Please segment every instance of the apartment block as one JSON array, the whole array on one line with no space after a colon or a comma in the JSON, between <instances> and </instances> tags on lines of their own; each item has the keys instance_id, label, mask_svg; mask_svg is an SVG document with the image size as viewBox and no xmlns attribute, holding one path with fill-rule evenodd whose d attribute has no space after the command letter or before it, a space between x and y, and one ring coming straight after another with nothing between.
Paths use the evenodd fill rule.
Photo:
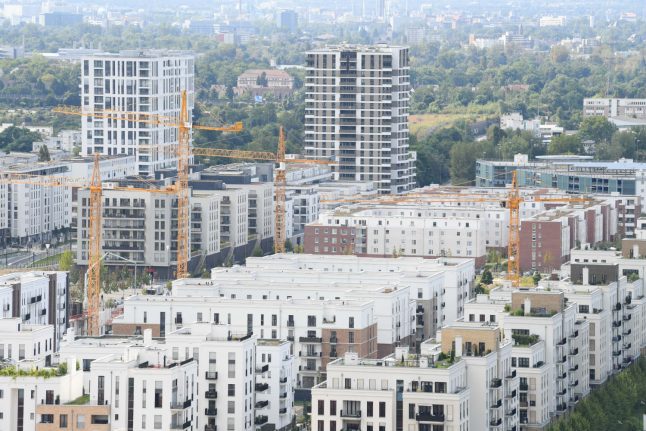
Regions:
<instances>
[{"instance_id":1,"label":"apartment block","mask_svg":"<svg viewBox=\"0 0 646 431\"><path fill-rule=\"evenodd\" d=\"M111 328L113 334L133 336L151 328L154 337L165 337L172 332L194 322L209 322L228 325L233 333L255 333L261 338L292 341L292 354L298 358L298 378L296 382L298 387L309 388L319 382L325 371L324 366L329 360L347 351L355 351L366 357L377 357L377 323L374 316L374 302L348 299L343 300L251 299L234 299L203 295L189 297L133 296L125 301L123 315L114 319Z\"/></svg>"},{"instance_id":2,"label":"apartment block","mask_svg":"<svg viewBox=\"0 0 646 431\"><path fill-rule=\"evenodd\" d=\"M422 344L422 352L439 350L446 356L460 358L465 362L467 375L467 386L472 391L469 403L470 422L469 429L476 430L511 430L518 427L518 399L519 379L512 365L512 343L510 338L504 337L501 327L494 322L478 323L459 321L442 328L438 333L437 344L432 339Z\"/></svg>"},{"instance_id":3,"label":"apartment block","mask_svg":"<svg viewBox=\"0 0 646 431\"><path fill-rule=\"evenodd\" d=\"M13 243L22 244L44 243L51 240L52 236L59 231L70 228L72 220L72 190L67 187L54 187L37 184L9 184L0 185L0 209L3 213L0 217L0 227L4 232L3 236L5 244ZM14 165L3 168L0 178L10 177L11 175L46 176L54 178L61 178L68 175L68 164L60 161L53 161Z\"/></svg>"},{"instance_id":4,"label":"apartment block","mask_svg":"<svg viewBox=\"0 0 646 431\"><path fill-rule=\"evenodd\" d=\"M82 395L82 377L80 372L75 369L75 360L71 359L65 363L66 368L52 368L44 367L27 375L18 375L18 367L11 368L11 372L6 371L0 378L0 391L3 395L0 399L0 428L4 430L45 431L53 429L62 422L72 424L68 415L55 415L54 410L62 404L73 401ZM77 424L90 424L91 417L82 415ZM26 370L33 370L28 364Z\"/></svg>"},{"instance_id":5,"label":"apartment block","mask_svg":"<svg viewBox=\"0 0 646 431\"><path fill-rule=\"evenodd\" d=\"M23 324L32 325L52 325L53 329L52 346L48 349L58 351L58 345L67 330L69 319L68 311L69 297L68 276L67 272L57 271L43 272L35 271L14 273L0 276L0 301L2 308L3 317L7 318L11 317L20 319Z\"/></svg>"},{"instance_id":6,"label":"apartment block","mask_svg":"<svg viewBox=\"0 0 646 431\"><path fill-rule=\"evenodd\" d=\"M54 331L52 325L32 325L22 323L21 318L4 318L0 320L0 361L17 364L21 368L26 368L30 366L33 368L46 367L51 367L52 363L52 357L55 353L54 342Z\"/></svg>"},{"instance_id":7,"label":"apartment block","mask_svg":"<svg viewBox=\"0 0 646 431\"><path fill-rule=\"evenodd\" d=\"M356 353L348 353L328 365L327 380L312 388L312 406L311 421L313 429L324 431L342 429L353 430L368 429L377 430L412 429L429 430L438 429L459 431L469 428L472 412L469 403L474 390L468 385L466 363L458 358L453 364L445 359L440 359L439 354L411 354L405 347L397 349L395 353L381 359L360 358Z\"/></svg>"},{"instance_id":8,"label":"apartment block","mask_svg":"<svg viewBox=\"0 0 646 431\"><path fill-rule=\"evenodd\" d=\"M266 384L261 388L255 380L256 358L256 338L253 334L243 331L238 333L234 332L225 324L214 324L201 322L185 326L167 335L166 342L170 360L184 362L193 360L197 363L195 379L191 386L195 385L195 390L200 389L195 398L191 397L200 408L195 410L195 424L209 430L228 429L253 430L256 417L254 417L256 395L262 389L268 391Z\"/></svg>"},{"instance_id":9,"label":"apartment block","mask_svg":"<svg viewBox=\"0 0 646 431\"><path fill-rule=\"evenodd\" d=\"M148 113L179 119L182 91L186 91L190 119L194 103L194 56L190 53L166 51L122 51L118 54L98 53L82 57L81 65L81 94L83 112L90 113L110 110ZM146 124L124 121L116 114L112 116L86 116L82 122L82 156L98 153L108 155L126 154L137 156L137 170L140 175L152 175L156 170L177 166L178 128L161 124Z\"/></svg>"},{"instance_id":10,"label":"apartment block","mask_svg":"<svg viewBox=\"0 0 646 431\"><path fill-rule=\"evenodd\" d=\"M609 98L585 98L583 101L583 112L584 116L603 116L607 118L620 117L646 119L646 99Z\"/></svg>"},{"instance_id":11,"label":"apartment block","mask_svg":"<svg viewBox=\"0 0 646 431\"><path fill-rule=\"evenodd\" d=\"M339 45L321 48L308 52L306 70L305 153L307 157L319 159L333 159L337 164L333 165L334 179L344 181L374 181L380 193L400 193L413 189L415 182L415 153L409 150L408 114L410 94L409 48L385 45L363 46Z\"/></svg>"},{"instance_id":12,"label":"apartment block","mask_svg":"<svg viewBox=\"0 0 646 431\"><path fill-rule=\"evenodd\" d=\"M246 266L265 273L279 266L284 271L294 271L306 275L312 271L328 279L338 279L340 283L348 283L348 273L367 281L371 278L381 281L387 280L409 286L410 300L415 302L415 334L418 342L424 341L446 323L453 322L462 316L464 305L472 295L473 282L475 275L474 261L451 258L430 259L406 257L390 258L370 258L345 255L341 256L325 256L302 254L280 254L265 257L261 259L252 258L247 260ZM213 278L218 278L217 270L213 270Z\"/></svg>"},{"instance_id":13,"label":"apartment block","mask_svg":"<svg viewBox=\"0 0 646 431\"><path fill-rule=\"evenodd\" d=\"M294 413L294 383L296 379L296 364L295 359L291 352L291 343L285 340L261 339L257 341L256 354L256 383L261 390L256 392L255 408L256 412L256 425L270 424L276 430L284 430L291 429L292 423L295 418Z\"/></svg>"}]
</instances>

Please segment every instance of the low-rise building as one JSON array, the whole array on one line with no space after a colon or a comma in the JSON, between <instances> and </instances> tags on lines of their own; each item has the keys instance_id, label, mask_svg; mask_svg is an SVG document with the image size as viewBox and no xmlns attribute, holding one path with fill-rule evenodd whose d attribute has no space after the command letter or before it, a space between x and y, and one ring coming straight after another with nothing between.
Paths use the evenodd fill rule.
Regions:
<instances>
[{"instance_id":1,"label":"low-rise building","mask_svg":"<svg viewBox=\"0 0 646 431\"><path fill-rule=\"evenodd\" d=\"M294 82L294 78L284 70L264 69L250 69L241 74L237 79L237 85L236 90L238 94L249 94L254 98L263 98L270 95L278 99L283 99L287 98L293 94Z\"/></svg>"}]
</instances>

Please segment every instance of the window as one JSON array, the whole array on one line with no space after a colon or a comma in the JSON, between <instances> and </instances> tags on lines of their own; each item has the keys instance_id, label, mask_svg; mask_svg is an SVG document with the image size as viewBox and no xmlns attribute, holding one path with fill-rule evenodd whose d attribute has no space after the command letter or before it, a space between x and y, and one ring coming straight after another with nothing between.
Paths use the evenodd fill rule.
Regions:
<instances>
[{"instance_id":1,"label":"window","mask_svg":"<svg viewBox=\"0 0 646 431\"><path fill-rule=\"evenodd\" d=\"M324 415L324 400L318 400L317 414L320 415Z\"/></svg>"},{"instance_id":2,"label":"window","mask_svg":"<svg viewBox=\"0 0 646 431\"><path fill-rule=\"evenodd\" d=\"M349 328L354 328L354 317L349 317Z\"/></svg>"},{"instance_id":3,"label":"window","mask_svg":"<svg viewBox=\"0 0 646 431\"><path fill-rule=\"evenodd\" d=\"M76 424L76 428L79 429L85 429L85 416L83 415L78 415L77 417Z\"/></svg>"},{"instance_id":4,"label":"window","mask_svg":"<svg viewBox=\"0 0 646 431\"><path fill-rule=\"evenodd\" d=\"M386 408L386 403L384 402L379 402L379 417L383 418L384 417L386 416L386 412L385 414Z\"/></svg>"},{"instance_id":5,"label":"window","mask_svg":"<svg viewBox=\"0 0 646 431\"><path fill-rule=\"evenodd\" d=\"M316 316L308 316L307 321L307 326L310 327L316 327Z\"/></svg>"},{"instance_id":6,"label":"window","mask_svg":"<svg viewBox=\"0 0 646 431\"><path fill-rule=\"evenodd\" d=\"M330 403L330 414L331 416L335 416L336 414L336 402L335 400L331 400Z\"/></svg>"},{"instance_id":7,"label":"window","mask_svg":"<svg viewBox=\"0 0 646 431\"><path fill-rule=\"evenodd\" d=\"M92 415L91 418L91 424L99 424L101 425L110 423L107 415Z\"/></svg>"},{"instance_id":8,"label":"window","mask_svg":"<svg viewBox=\"0 0 646 431\"><path fill-rule=\"evenodd\" d=\"M228 396L235 396L235 384L228 384Z\"/></svg>"},{"instance_id":9,"label":"window","mask_svg":"<svg viewBox=\"0 0 646 431\"><path fill-rule=\"evenodd\" d=\"M155 415L154 418L154 429L162 429L162 416L160 415Z\"/></svg>"},{"instance_id":10,"label":"window","mask_svg":"<svg viewBox=\"0 0 646 431\"><path fill-rule=\"evenodd\" d=\"M349 343L353 343L355 342L354 337L354 333L355 332L351 331L349 332L348 333L348 341Z\"/></svg>"},{"instance_id":11,"label":"window","mask_svg":"<svg viewBox=\"0 0 646 431\"><path fill-rule=\"evenodd\" d=\"M67 414L62 414L60 415L59 416L59 428L67 428L68 426L68 418Z\"/></svg>"},{"instance_id":12,"label":"window","mask_svg":"<svg viewBox=\"0 0 646 431\"><path fill-rule=\"evenodd\" d=\"M227 411L230 415L231 414L235 413L235 401L228 401L227 406Z\"/></svg>"},{"instance_id":13,"label":"window","mask_svg":"<svg viewBox=\"0 0 646 431\"><path fill-rule=\"evenodd\" d=\"M161 381L155 381L155 403L154 407L157 408L162 408L163 400L163 382Z\"/></svg>"},{"instance_id":14,"label":"window","mask_svg":"<svg viewBox=\"0 0 646 431\"><path fill-rule=\"evenodd\" d=\"M368 417L372 417L373 415L373 403L372 401L368 401L367 404L367 415Z\"/></svg>"}]
</instances>

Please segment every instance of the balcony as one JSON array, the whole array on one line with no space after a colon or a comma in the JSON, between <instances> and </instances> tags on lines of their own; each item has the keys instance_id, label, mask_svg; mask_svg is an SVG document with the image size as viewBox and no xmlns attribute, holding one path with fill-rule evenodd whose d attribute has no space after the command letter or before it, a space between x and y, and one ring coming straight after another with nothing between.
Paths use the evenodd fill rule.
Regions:
<instances>
[{"instance_id":1,"label":"balcony","mask_svg":"<svg viewBox=\"0 0 646 431\"><path fill-rule=\"evenodd\" d=\"M491 380L490 384L490 388L494 389L496 388L500 388L502 385L502 380L499 378L495 378Z\"/></svg>"},{"instance_id":2,"label":"balcony","mask_svg":"<svg viewBox=\"0 0 646 431\"><path fill-rule=\"evenodd\" d=\"M192 400L188 399L184 401L179 401L171 402L171 407L170 405L171 410L182 410L187 408L191 406Z\"/></svg>"},{"instance_id":3,"label":"balcony","mask_svg":"<svg viewBox=\"0 0 646 431\"><path fill-rule=\"evenodd\" d=\"M260 416L255 417L254 424L257 425L262 425L268 422L268 416L264 415Z\"/></svg>"},{"instance_id":4,"label":"balcony","mask_svg":"<svg viewBox=\"0 0 646 431\"><path fill-rule=\"evenodd\" d=\"M215 390L207 390L205 393L205 398L208 399L217 399L217 391Z\"/></svg>"},{"instance_id":5,"label":"balcony","mask_svg":"<svg viewBox=\"0 0 646 431\"><path fill-rule=\"evenodd\" d=\"M417 305L416 312L418 314L423 314L424 312L424 307L420 305Z\"/></svg>"},{"instance_id":6,"label":"balcony","mask_svg":"<svg viewBox=\"0 0 646 431\"><path fill-rule=\"evenodd\" d=\"M269 401L267 400L263 400L261 401L257 401L255 404L255 408L257 409L261 409L268 406L269 405Z\"/></svg>"},{"instance_id":7,"label":"balcony","mask_svg":"<svg viewBox=\"0 0 646 431\"><path fill-rule=\"evenodd\" d=\"M216 416L217 414L217 409L215 408L205 408L205 415L210 416Z\"/></svg>"},{"instance_id":8,"label":"balcony","mask_svg":"<svg viewBox=\"0 0 646 431\"><path fill-rule=\"evenodd\" d=\"M322 338L313 336L312 337L308 336L306 337L299 337L299 342L304 343L320 343L322 342Z\"/></svg>"},{"instance_id":9,"label":"balcony","mask_svg":"<svg viewBox=\"0 0 646 431\"><path fill-rule=\"evenodd\" d=\"M576 330L571 334L571 338L575 338L578 337L579 333L579 332L580 331Z\"/></svg>"},{"instance_id":10,"label":"balcony","mask_svg":"<svg viewBox=\"0 0 646 431\"><path fill-rule=\"evenodd\" d=\"M570 382L570 386L573 387L574 387L578 386L579 382L578 380L573 381L575 382Z\"/></svg>"},{"instance_id":11,"label":"balcony","mask_svg":"<svg viewBox=\"0 0 646 431\"><path fill-rule=\"evenodd\" d=\"M279 396L280 399L286 399L287 397L287 392L282 392L284 393L280 393Z\"/></svg>"},{"instance_id":12,"label":"balcony","mask_svg":"<svg viewBox=\"0 0 646 431\"><path fill-rule=\"evenodd\" d=\"M517 394L516 390L514 390L510 393L509 393L504 397L507 398L515 398Z\"/></svg>"},{"instance_id":13,"label":"balcony","mask_svg":"<svg viewBox=\"0 0 646 431\"><path fill-rule=\"evenodd\" d=\"M574 349L570 351L570 356L574 356L578 354L579 353L579 349L577 348Z\"/></svg>"},{"instance_id":14,"label":"balcony","mask_svg":"<svg viewBox=\"0 0 646 431\"><path fill-rule=\"evenodd\" d=\"M288 320L287 323L287 327L294 327L294 321L292 320Z\"/></svg>"},{"instance_id":15,"label":"balcony","mask_svg":"<svg viewBox=\"0 0 646 431\"><path fill-rule=\"evenodd\" d=\"M360 419L361 417L361 411L359 410L348 411L346 410L341 410L340 413L340 417L347 418Z\"/></svg>"},{"instance_id":16,"label":"balcony","mask_svg":"<svg viewBox=\"0 0 646 431\"><path fill-rule=\"evenodd\" d=\"M322 352L308 351L301 351L300 353L299 351L299 356L302 357L313 358L317 358L322 357Z\"/></svg>"},{"instance_id":17,"label":"balcony","mask_svg":"<svg viewBox=\"0 0 646 431\"><path fill-rule=\"evenodd\" d=\"M514 408L511 410L506 412L506 415L509 416L513 416L515 415L517 411L516 408Z\"/></svg>"},{"instance_id":18,"label":"balcony","mask_svg":"<svg viewBox=\"0 0 646 431\"><path fill-rule=\"evenodd\" d=\"M208 424L204 426L204 431L217 431L217 426L215 425L210 425Z\"/></svg>"},{"instance_id":19,"label":"balcony","mask_svg":"<svg viewBox=\"0 0 646 431\"><path fill-rule=\"evenodd\" d=\"M175 430L183 430L191 427L191 421L189 420L183 423L172 423L170 427L170 429Z\"/></svg>"},{"instance_id":20,"label":"balcony","mask_svg":"<svg viewBox=\"0 0 646 431\"><path fill-rule=\"evenodd\" d=\"M416 414L416 420L419 422L443 422L445 421L445 417L444 413L433 414L432 412L421 412Z\"/></svg>"},{"instance_id":21,"label":"balcony","mask_svg":"<svg viewBox=\"0 0 646 431\"><path fill-rule=\"evenodd\" d=\"M279 409L279 414L286 414L287 412L287 408L285 407Z\"/></svg>"},{"instance_id":22,"label":"balcony","mask_svg":"<svg viewBox=\"0 0 646 431\"><path fill-rule=\"evenodd\" d=\"M562 356L561 360L558 360L557 358L557 363L562 364L566 362L567 361L567 357L566 356Z\"/></svg>"},{"instance_id":23,"label":"balcony","mask_svg":"<svg viewBox=\"0 0 646 431\"><path fill-rule=\"evenodd\" d=\"M266 391L269 387L270 386L266 383L256 383L255 386L255 391L258 392L262 392Z\"/></svg>"},{"instance_id":24,"label":"balcony","mask_svg":"<svg viewBox=\"0 0 646 431\"><path fill-rule=\"evenodd\" d=\"M501 425L502 423L502 419L500 418L496 419L494 419L490 420L490 426L495 427L497 427Z\"/></svg>"},{"instance_id":25,"label":"balcony","mask_svg":"<svg viewBox=\"0 0 646 431\"><path fill-rule=\"evenodd\" d=\"M566 403L560 403L562 404L557 404L556 409L557 411L562 412L568 409Z\"/></svg>"},{"instance_id":26,"label":"balcony","mask_svg":"<svg viewBox=\"0 0 646 431\"><path fill-rule=\"evenodd\" d=\"M528 384L526 383L521 383L519 386L519 390L524 391L528 391Z\"/></svg>"},{"instance_id":27,"label":"balcony","mask_svg":"<svg viewBox=\"0 0 646 431\"><path fill-rule=\"evenodd\" d=\"M510 373L510 374L505 377L508 379L512 379L516 377L517 373L515 369Z\"/></svg>"},{"instance_id":28,"label":"balcony","mask_svg":"<svg viewBox=\"0 0 646 431\"><path fill-rule=\"evenodd\" d=\"M269 367L268 364L266 364L256 368L256 373L262 373L267 372Z\"/></svg>"},{"instance_id":29,"label":"balcony","mask_svg":"<svg viewBox=\"0 0 646 431\"><path fill-rule=\"evenodd\" d=\"M567 340L565 337L564 338L560 340L557 344L557 346L562 346L566 344Z\"/></svg>"},{"instance_id":30,"label":"balcony","mask_svg":"<svg viewBox=\"0 0 646 431\"><path fill-rule=\"evenodd\" d=\"M502 400L500 399L495 403L490 406L490 409L496 409L501 407L502 405Z\"/></svg>"},{"instance_id":31,"label":"balcony","mask_svg":"<svg viewBox=\"0 0 646 431\"><path fill-rule=\"evenodd\" d=\"M557 392L558 397L559 396L562 396L566 394L567 390L565 388L561 391Z\"/></svg>"},{"instance_id":32,"label":"balcony","mask_svg":"<svg viewBox=\"0 0 646 431\"><path fill-rule=\"evenodd\" d=\"M206 380L217 380L218 378L218 373L216 372L205 372L205 376Z\"/></svg>"},{"instance_id":33,"label":"balcony","mask_svg":"<svg viewBox=\"0 0 646 431\"><path fill-rule=\"evenodd\" d=\"M629 328L628 330L623 332L623 335L626 336L631 334L632 332L631 328L630 330Z\"/></svg>"},{"instance_id":34,"label":"balcony","mask_svg":"<svg viewBox=\"0 0 646 431\"><path fill-rule=\"evenodd\" d=\"M624 315L623 318L624 321L630 321L632 316L631 314L627 315Z\"/></svg>"},{"instance_id":35,"label":"balcony","mask_svg":"<svg viewBox=\"0 0 646 431\"><path fill-rule=\"evenodd\" d=\"M567 376L567 372L563 372L562 374L557 375L556 379L565 379Z\"/></svg>"},{"instance_id":36,"label":"balcony","mask_svg":"<svg viewBox=\"0 0 646 431\"><path fill-rule=\"evenodd\" d=\"M284 377L280 378L279 382L281 383L279 384L283 384L287 383L287 377Z\"/></svg>"},{"instance_id":37,"label":"balcony","mask_svg":"<svg viewBox=\"0 0 646 431\"><path fill-rule=\"evenodd\" d=\"M545 364L544 361L539 361L535 364L534 364L533 368L539 368L543 366Z\"/></svg>"}]
</instances>

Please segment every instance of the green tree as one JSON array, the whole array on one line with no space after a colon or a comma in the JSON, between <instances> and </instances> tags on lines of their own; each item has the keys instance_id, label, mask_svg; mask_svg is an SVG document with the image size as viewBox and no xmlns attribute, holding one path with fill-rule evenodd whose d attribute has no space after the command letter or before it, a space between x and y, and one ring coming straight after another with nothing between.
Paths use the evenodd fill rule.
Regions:
<instances>
[{"instance_id":1,"label":"green tree","mask_svg":"<svg viewBox=\"0 0 646 431\"><path fill-rule=\"evenodd\" d=\"M51 160L51 159L48 148L46 145L42 145L39 149L39 156L38 158L39 162L46 162Z\"/></svg>"},{"instance_id":2,"label":"green tree","mask_svg":"<svg viewBox=\"0 0 646 431\"><path fill-rule=\"evenodd\" d=\"M593 116L591 117L586 117L582 122L579 129L579 135L582 140L592 140L597 143L604 142L610 142L614 133L617 129L616 126L603 116Z\"/></svg>"},{"instance_id":3,"label":"green tree","mask_svg":"<svg viewBox=\"0 0 646 431\"><path fill-rule=\"evenodd\" d=\"M477 146L475 143L463 142L452 145L450 152L450 172L452 185L466 185L472 183L475 178L475 164L477 156Z\"/></svg>"},{"instance_id":4,"label":"green tree","mask_svg":"<svg viewBox=\"0 0 646 431\"><path fill-rule=\"evenodd\" d=\"M65 250L61 255L59 262L59 270L64 271L69 271L73 268L74 264L74 258L73 253L69 250Z\"/></svg>"},{"instance_id":5,"label":"green tree","mask_svg":"<svg viewBox=\"0 0 646 431\"><path fill-rule=\"evenodd\" d=\"M490 270L486 268L483 271L481 278L481 282L486 285L491 285L493 282L493 276Z\"/></svg>"},{"instance_id":6,"label":"green tree","mask_svg":"<svg viewBox=\"0 0 646 431\"><path fill-rule=\"evenodd\" d=\"M581 154L583 150L581 140L578 135L560 135L552 138L548 146L548 154L552 155L567 154Z\"/></svg>"},{"instance_id":7,"label":"green tree","mask_svg":"<svg viewBox=\"0 0 646 431\"><path fill-rule=\"evenodd\" d=\"M264 254L262 247L258 244L256 244L252 252L252 256L255 257L262 257Z\"/></svg>"},{"instance_id":8,"label":"green tree","mask_svg":"<svg viewBox=\"0 0 646 431\"><path fill-rule=\"evenodd\" d=\"M538 285L541 279L541 277L540 273L536 272L534 272L533 277L533 282L535 286L539 286Z\"/></svg>"}]
</instances>

